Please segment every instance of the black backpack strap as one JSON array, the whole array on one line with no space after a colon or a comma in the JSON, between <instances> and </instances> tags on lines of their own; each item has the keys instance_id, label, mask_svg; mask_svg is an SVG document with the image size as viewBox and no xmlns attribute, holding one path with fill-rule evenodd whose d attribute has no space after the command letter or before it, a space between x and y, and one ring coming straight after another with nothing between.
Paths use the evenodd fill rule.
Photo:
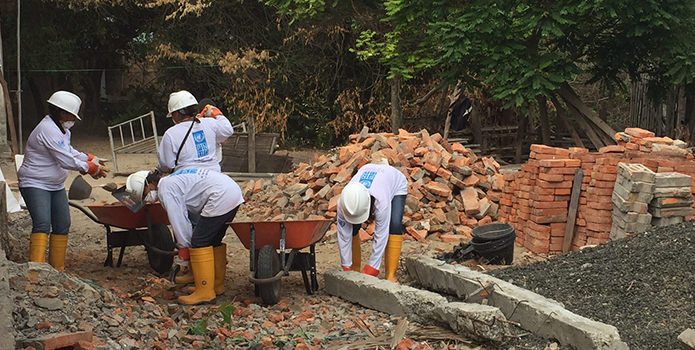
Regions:
<instances>
[{"instance_id":1,"label":"black backpack strap","mask_svg":"<svg viewBox=\"0 0 695 350\"><path fill-rule=\"evenodd\" d=\"M185 143L187 139L190 134L195 123L200 123L199 119L193 116L193 120L190 127L189 128L177 152L175 160L175 167L178 166L178 162L180 154Z\"/></svg>"}]
</instances>

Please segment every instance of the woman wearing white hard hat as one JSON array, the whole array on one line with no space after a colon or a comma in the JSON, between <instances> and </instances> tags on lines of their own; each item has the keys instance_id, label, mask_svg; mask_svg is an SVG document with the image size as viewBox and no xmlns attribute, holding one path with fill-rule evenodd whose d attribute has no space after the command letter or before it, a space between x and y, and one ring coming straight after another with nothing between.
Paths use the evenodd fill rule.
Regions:
<instances>
[{"instance_id":1,"label":"woman wearing white hard hat","mask_svg":"<svg viewBox=\"0 0 695 350\"><path fill-rule=\"evenodd\" d=\"M237 183L227 175L208 169L187 168L175 172L165 177L160 177L158 173L150 173L146 171L141 171L128 176L125 189L137 197L150 202L160 200L166 211L178 243L182 243L190 249L190 266L193 273L195 288L192 294L179 297L178 300L183 304L189 305L209 302L225 292L224 280L226 272L226 246L222 241L230 222L233 220L239 207L244 201L241 190ZM200 215L200 219L193 229L188 217L190 212Z\"/></svg>"},{"instance_id":2,"label":"woman wearing white hard hat","mask_svg":"<svg viewBox=\"0 0 695 350\"><path fill-rule=\"evenodd\" d=\"M360 271L361 259L360 239L358 234L362 224L373 214L375 225L373 244L373 250L368 263L360 272L374 276L378 276L382 258L385 250L385 279L396 282L395 275L398 264L402 243L402 219L404 213L408 182L405 176L396 168L389 166L386 159L379 159L375 157L375 163L363 165L343 190L338 201L337 214L338 230L338 241L341 258L341 263L343 270Z\"/></svg>"},{"instance_id":3,"label":"woman wearing white hard hat","mask_svg":"<svg viewBox=\"0 0 695 350\"><path fill-rule=\"evenodd\" d=\"M169 173L189 167L203 168L217 171L221 171L219 161L216 155L216 149L218 144L224 141L233 134L233 128L230 121L216 108L217 113L210 113L210 117L196 118L200 113L198 102L190 92L182 90L172 93L169 98L167 118L171 118L175 125L169 128L165 133L159 148L158 156L159 162L157 169L163 173Z\"/></svg>"},{"instance_id":4,"label":"woman wearing white hard hat","mask_svg":"<svg viewBox=\"0 0 695 350\"><path fill-rule=\"evenodd\" d=\"M105 160L88 153L79 152L71 146L71 128L77 120L82 120L78 115L82 100L75 94L65 91L57 91L47 100L49 113L42 119L29 136L22 164L18 171L19 188L32 220L32 233L30 237L30 261L45 262L45 253L47 245L49 245L49 263L60 272L65 269L65 258L70 220L68 200L65 190L65 182L69 170L74 170L84 174L88 174L95 178L105 177L108 170L105 166ZM50 234L50 246L48 243Z\"/></svg>"},{"instance_id":5,"label":"woman wearing white hard hat","mask_svg":"<svg viewBox=\"0 0 695 350\"><path fill-rule=\"evenodd\" d=\"M216 153L217 146L233 134L233 128L230 121L216 108L211 106L201 113L199 104L195 97L188 91L182 90L170 94L168 102L168 111L167 118L171 118L175 125L169 128L165 133L159 148L158 155L159 163L156 168L162 173L170 173L178 170L191 168L200 169L208 169L218 172L222 172ZM189 260L190 236L184 240L177 240L179 264L184 267L180 275L175 278L175 283L194 283L193 269L186 268ZM207 116L202 118L196 116Z\"/></svg>"}]
</instances>

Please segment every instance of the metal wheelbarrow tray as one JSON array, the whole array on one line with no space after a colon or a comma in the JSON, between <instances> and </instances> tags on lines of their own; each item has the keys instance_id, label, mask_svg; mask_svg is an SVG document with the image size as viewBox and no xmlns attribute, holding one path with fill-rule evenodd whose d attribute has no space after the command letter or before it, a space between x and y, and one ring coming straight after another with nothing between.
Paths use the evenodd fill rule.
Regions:
<instances>
[{"instance_id":1,"label":"metal wheelbarrow tray","mask_svg":"<svg viewBox=\"0 0 695 350\"><path fill-rule=\"evenodd\" d=\"M70 200L69 204L82 212L95 222L104 226L106 230L107 246L107 256L103 266L113 267L113 248L121 248L117 263L117 267L121 266L125 248L132 246L144 246L147 251L148 261L151 267L159 273L169 272L173 263L173 257L177 254L175 244L168 226L169 222L166 212L159 202L146 204L135 213L121 203L91 205L83 206ZM113 230L112 227L117 228L121 230Z\"/></svg>"},{"instance_id":2,"label":"metal wheelbarrow tray","mask_svg":"<svg viewBox=\"0 0 695 350\"><path fill-rule=\"evenodd\" d=\"M334 220L321 219L317 220L287 221L237 222L229 223L246 249L250 250L250 272L249 281L254 283L256 295L259 295L264 303L270 305L276 304L280 299L280 281L282 277L288 275L289 271L301 271L306 291L310 296L318 290L318 282L316 276L316 267L315 244L322 239ZM309 248L309 252L300 252L305 248Z\"/></svg>"}]
</instances>

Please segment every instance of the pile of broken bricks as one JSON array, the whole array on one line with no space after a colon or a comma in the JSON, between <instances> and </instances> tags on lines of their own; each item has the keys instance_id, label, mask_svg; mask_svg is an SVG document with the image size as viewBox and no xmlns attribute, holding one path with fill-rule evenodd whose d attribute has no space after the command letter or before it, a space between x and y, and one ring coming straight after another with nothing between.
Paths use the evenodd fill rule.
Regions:
<instances>
[{"instance_id":1,"label":"pile of broken bricks","mask_svg":"<svg viewBox=\"0 0 695 350\"><path fill-rule=\"evenodd\" d=\"M320 156L311 164L301 163L293 172L278 175L274 180L266 179L252 180L241 186L246 202L241 208L236 221L299 220L335 217L338 197L343 188L362 165L369 163L376 154L388 159L390 164L401 171L409 182L404 219L406 230L405 238L421 241L431 236L450 242L468 241L473 228L496 220L504 183L503 175L499 174L500 166L493 158L479 157L459 143L450 144L439 134L430 135L425 129L414 134L400 129L398 134L386 133L370 133L366 127L361 133L350 136L351 143L330 154ZM361 241L370 240L375 229L373 223L360 230ZM328 235L335 231L330 229Z\"/></svg>"},{"instance_id":2,"label":"pile of broken bricks","mask_svg":"<svg viewBox=\"0 0 695 350\"><path fill-rule=\"evenodd\" d=\"M536 253L561 253L562 243L568 223L569 197L573 183L572 179L580 168L583 175L579 192L575 220L571 225L571 240L570 249L576 251L583 246L603 243L611 239L611 230L616 237L641 231L636 223L626 230L626 224L639 221L649 225L663 225L693 218L695 213L692 198L695 188L692 178L695 174L695 164L685 142L664 137L654 137L654 133L638 128L628 128L616 135L617 145L602 147L597 153L581 148L566 149L532 144L530 160L521 167L521 171L504 176L504 194L500 202L499 221L510 223L517 230L517 243ZM632 211L620 209L614 212L614 205L626 205L614 193L615 183L620 183L618 167L621 163L640 164L663 179L669 188L661 190L659 200L644 202L638 215L648 213L653 217L626 215ZM623 228L622 233L614 229L614 217L623 218L616 223Z\"/></svg>"}]
</instances>

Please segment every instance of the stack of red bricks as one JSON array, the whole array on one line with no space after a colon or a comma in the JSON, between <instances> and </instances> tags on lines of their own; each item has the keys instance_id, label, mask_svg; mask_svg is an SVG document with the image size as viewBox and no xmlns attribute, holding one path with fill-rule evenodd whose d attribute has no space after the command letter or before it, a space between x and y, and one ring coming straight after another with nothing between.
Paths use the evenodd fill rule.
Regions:
<instances>
[{"instance_id":1,"label":"stack of red bricks","mask_svg":"<svg viewBox=\"0 0 695 350\"><path fill-rule=\"evenodd\" d=\"M512 212L507 210L501 212L500 220L510 220L517 231L524 232L518 243L530 250L539 253L561 252L563 239L567 221L568 207L575 171L582 163L578 160L569 157L578 150L570 150L542 145L532 145L530 159L515 176L518 184L514 195L517 199L516 203L512 203L519 219L514 222ZM510 199L506 197L504 203L509 203ZM506 213L510 217L503 217Z\"/></svg>"},{"instance_id":2,"label":"stack of red bricks","mask_svg":"<svg viewBox=\"0 0 695 350\"><path fill-rule=\"evenodd\" d=\"M537 253L559 252L566 222L561 220L566 215L574 170L580 166L584 174L571 247L575 251L583 246L603 243L610 239L613 209L612 195L617 177L617 165L621 162L642 164L656 173L679 172L695 177L695 163L684 142L664 137L656 137L649 131L637 128L628 128L623 132L616 134L617 145L603 147L596 153L580 148L562 149L537 145L532 145L530 159L516 174L505 175L505 188L500 204L500 221L510 222L517 231L517 244L522 245ZM691 191L695 194L695 180L691 180ZM695 209L691 209L690 216L684 219L695 218ZM556 175L563 174L562 181Z\"/></svg>"}]
</instances>

